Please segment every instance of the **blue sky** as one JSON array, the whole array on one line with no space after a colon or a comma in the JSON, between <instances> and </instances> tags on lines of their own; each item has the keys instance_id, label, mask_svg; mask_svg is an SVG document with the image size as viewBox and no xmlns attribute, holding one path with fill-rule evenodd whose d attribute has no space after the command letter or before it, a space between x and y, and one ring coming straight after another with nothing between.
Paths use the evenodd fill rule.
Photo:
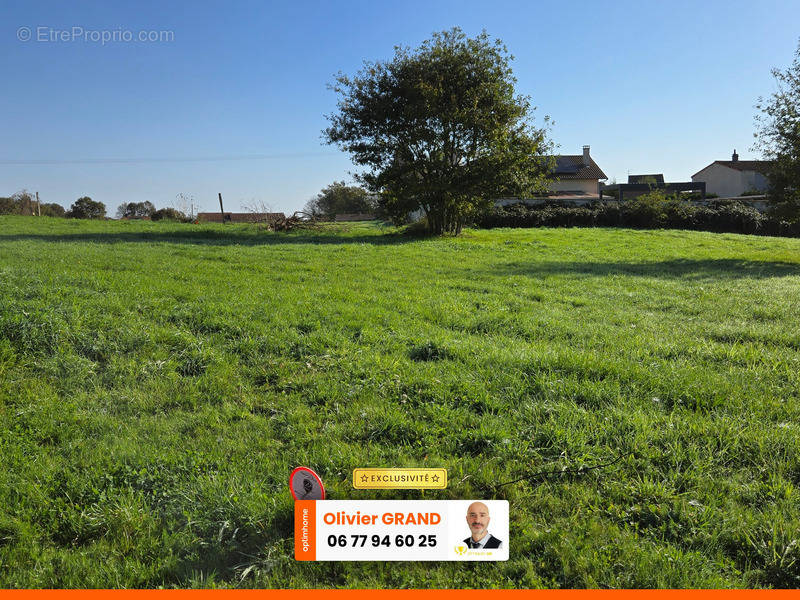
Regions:
<instances>
[{"instance_id":1,"label":"blue sky","mask_svg":"<svg viewBox=\"0 0 800 600\"><path fill-rule=\"evenodd\" d=\"M260 2L5 2L0 5L0 68L5 86L0 98L0 196L24 189L39 191L42 201L69 205L83 194L104 202L112 215L121 202L150 200L159 207L171 205L178 194L192 195L200 209L215 210L217 192L222 192L228 210L261 203L283 211L295 211L331 181L346 179L355 168L335 147L321 145L320 134L337 99L326 86L338 71L353 74L364 60L388 59L395 44L417 46L433 32L460 26L470 36L485 30L505 42L513 56L519 92L532 96L539 125L546 114L556 121L551 133L562 154L578 154L585 143L609 178L625 181L628 173L664 173L669 181L683 181L715 159L729 159L735 147L741 159L758 158L751 150L756 99L775 90L770 68L789 66L800 37L800 1L760 2L485 2ZM103 32L171 31L172 40L157 42L91 41ZM74 41L51 41L61 30L72 34L73 27L83 28L84 36ZM29 28L32 40L20 41L21 27ZM221 160L185 160L207 157Z\"/></svg>"}]
</instances>

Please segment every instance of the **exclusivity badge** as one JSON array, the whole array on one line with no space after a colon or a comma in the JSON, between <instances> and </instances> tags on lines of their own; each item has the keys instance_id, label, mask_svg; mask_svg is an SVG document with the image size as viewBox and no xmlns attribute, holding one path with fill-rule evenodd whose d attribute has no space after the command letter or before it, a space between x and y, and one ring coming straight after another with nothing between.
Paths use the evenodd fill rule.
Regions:
<instances>
[{"instance_id":1,"label":"exclusivity badge","mask_svg":"<svg viewBox=\"0 0 800 600\"><path fill-rule=\"evenodd\" d=\"M357 489L443 489L447 487L447 470L443 468L358 468L353 471L353 486Z\"/></svg>"}]
</instances>

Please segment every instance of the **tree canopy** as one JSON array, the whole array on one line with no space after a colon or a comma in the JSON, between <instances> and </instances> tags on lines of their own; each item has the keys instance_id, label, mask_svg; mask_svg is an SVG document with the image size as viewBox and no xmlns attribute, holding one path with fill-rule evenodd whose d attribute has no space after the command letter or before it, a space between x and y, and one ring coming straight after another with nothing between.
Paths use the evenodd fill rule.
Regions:
<instances>
[{"instance_id":1,"label":"tree canopy","mask_svg":"<svg viewBox=\"0 0 800 600\"><path fill-rule=\"evenodd\" d=\"M761 112L756 118L757 127L755 148L762 151L766 159L772 161L769 171L769 195L774 202L790 206L796 216L800 216L800 44L799 42L792 65L786 70L775 69L771 70L778 88L767 100L760 98L756 106Z\"/></svg>"},{"instance_id":2,"label":"tree canopy","mask_svg":"<svg viewBox=\"0 0 800 600\"><path fill-rule=\"evenodd\" d=\"M150 217L156 210L155 206L149 200L144 202L134 202L124 203L118 206L116 214L117 218L135 218Z\"/></svg>"},{"instance_id":3,"label":"tree canopy","mask_svg":"<svg viewBox=\"0 0 800 600\"><path fill-rule=\"evenodd\" d=\"M26 190L22 190L9 197L0 198L0 214L6 214L29 215L33 214L33 196Z\"/></svg>"},{"instance_id":4,"label":"tree canopy","mask_svg":"<svg viewBox=\"0 0 800 600\"><path fill-rule=\"evenodd\" d=\"M365 189L359 186L349 186L343 181L333 183L326 187L315 197L310 200L304 207L304 211L315 216L333 217L337 214L346 213L374 213L375 205L372 195Z\"/></svg>"},{"instance_id":5,"label":"tree canopy","mask_svg":"<svg viewBox=\"0 0 800 600\"><path fill-rule=\"evenodd\" d=\"M427 218L431 233L458 232L467 218L489 207L492 199L505 195L522 195L546 188L546 176L553 164L545 155L552 149L544 128L536 128L531 121L533 109L527 96L516 95L510 62L512 58L500 40L492 40L486 32L472 39L457 28L435 34L416 49L397 47L390 61L368 63L354 76L339 74L331 87L339 96L336 113L328 116L331 125L322 133L325 140L350 153L355 164L366 168L357 178L378 195L383 209L396 220L401 220L412 211L421 210Z\"/></svg>"},{"instance_id":6,"label":"tree canopy","mask_svg":"<svg viewBox=\"0 0 800 600\"><path fill-rule=\"evenodd\" d=\"M65 210L60 204L54 203L45 203L37 204L34 200L33 195L25 190L21 190L10 197L0 197L0 214L31 215L36 215L56 217L65 217Z\"/></svg>"},{"instance_id":7,"label":"tree canopy","mask_svg":"<svg viewBox=\"0 0 800 600\"><path fill-rule=\"evenodd\" d=\"M105 217L106 213L106 206L101 202L92 200L90 197L81 197L72 204L70 208L64 215L69 218L88 219L100 219Z\"/></svg>"}]
</instances>

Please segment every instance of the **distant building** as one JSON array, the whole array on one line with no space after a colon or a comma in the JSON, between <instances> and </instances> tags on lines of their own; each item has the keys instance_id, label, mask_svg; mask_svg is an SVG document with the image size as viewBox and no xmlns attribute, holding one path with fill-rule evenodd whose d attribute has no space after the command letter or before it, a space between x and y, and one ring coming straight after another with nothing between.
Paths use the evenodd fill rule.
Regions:
<instances>
[{"instance_id":1,"label":"distant building","mask_svg":"<svg viewBox=\"0 0 800 600\"><path fill-rule=\"evenodd\" d=\"M555 157L556 165L552 175L553 180L549 186L551 192L567 192L573 194L577 193L581 195L600 196L600 180L608 180L605 174L590 156L590 146L584 145L582 155L560 155Z\"/></svg>"},{"instance_id":2,"label":"distant building","mask_svg":"<svg viewBox=\"0 0 800 600\"><path fill-rule=\"evenodd\" d=\"M767 173L771 165L771 161L756 160L740 161L735 149L731 161L715 161L692 176L692 182L706 182L706 192L723 198L741 196L744 192L751 191L765 193L768 186Z\"/></svg>"},{"instance_id":3,"label":"distant building","mask_svg":"<svg viewBox=\"0 0 800 600\"><path fill-rule=\"evenodd\" d=\"M641 175L628 175L628 184L664 184L665 180L663 174L645 174Z\"/></svg>"},{"instance_id":4,"label":"distant building","mask_svg":"<svg viewBox=\"0 0 800 600\"><path fill-rule=\"evenodd\" d=\"M227 212L223 213L217 212L202 212L197 214L197 220L201 222L213 222L220 223L224 222L239 223L246 223L267 222L275 220L281 220L285 219L284 213L235 213Z\"/></svg>"},{"instance_id":5,"label":"distant building","mask_svg":"<svg viewBox=\"0 0 800 600\"><path fill-rule=\"evenodd\" d=\"M502 206L519 203L534 205L542 204L546 202L556 202L569 205L581 206L600 199L602 185L600 180L607 180L607 176L590 156L590 146L585 145L581 155L561 155L555 156L555 166L550 175L550 182L548 186L548 193L537 197L524 199L512 197L496 199L495 206Z\"/></svg>"},{"instance_id":6,"label":"distant building","mask_svg":"<svg viewBox=\"0 0 800 600\"><path fill-rule=\"evenodd\" d=\"M702 198L705 198L706 191L704 182L665 182L663 174L639 174L637 175L629 175L627 183L605 187L604 191L615 194L618 200L632 200L650 192L658 190L668 195L684 192L699 192Z\"/></svg>"}]
</instances>

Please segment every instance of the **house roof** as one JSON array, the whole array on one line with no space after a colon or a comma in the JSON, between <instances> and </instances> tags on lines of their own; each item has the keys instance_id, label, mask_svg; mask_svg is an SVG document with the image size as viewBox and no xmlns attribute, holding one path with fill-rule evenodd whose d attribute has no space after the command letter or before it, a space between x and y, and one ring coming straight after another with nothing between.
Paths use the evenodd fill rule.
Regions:
<instances>
[{"instance_id":1,"label":"house roof","mask_svg":"<svg viewBox=\"0 0 800 600\"><path fill-rule=\"evenodd\" d=\"M651 183L656 183L661 184L665 183L663 174L643 174L639 175L628 175L628 184Z\"/></svg>"},{"instance_id":2,"label":"house roof","mask_svg":"<svg viewBox=\"0 0 800 600\"><path fill-rule=\"evenodd\" d=\"M590 156L589 159L589 165L585 165L583 155L561 155L556 157L556 166L552 174L562 180L591 179L607 179L607 177Z\"/></svg>"},{"instance_id":3,"label":"house roof","mask_svg":"<svg viewBox=\"0 0 800 600\"><path fill-rule=\"evenodd\" d=\"M715 164L719 164L732 169L740 171L753 171L766 174L773 161L758 160L734 161L717 160L691 176L694 177L704 170Z\"/></svg>"}]
</instances>

